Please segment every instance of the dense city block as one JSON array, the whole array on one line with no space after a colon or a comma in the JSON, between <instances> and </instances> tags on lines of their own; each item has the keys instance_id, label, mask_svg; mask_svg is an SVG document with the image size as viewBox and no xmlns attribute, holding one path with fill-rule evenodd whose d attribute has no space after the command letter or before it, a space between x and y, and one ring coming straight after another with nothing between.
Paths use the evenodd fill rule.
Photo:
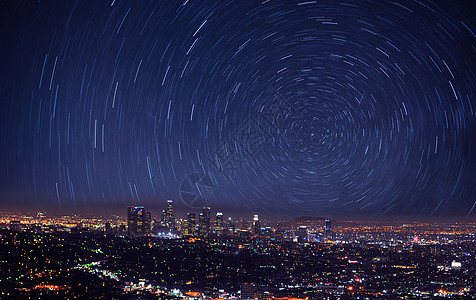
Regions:
<instances>
[{"instance_id":1,"label":"dense city block","mask_svg":"<svg viewBox=\"0 0 476 300\"><path fill-rule=\"evenodd\" d=\"M28 298L33 299L84 299L136 299L182 298L189 299L215 298L228 299L319 299L327 297L338 299L452 298L469 299L476 296L476 223L437 223L399 222L389 223L345 221L306 217L280 222L265 220L260 221L259 217L223 220L223 214L219 212L214 220L209 216L210 208L204 208L196 225L190 226L190 219L172 219L173 211L171 205L160 220L152 219L148 232L131 232L130 225L140 223L137 213L144 215L148 224L151 215L141 207L128 208L128 220L119 216L104 218L85 218L78 216L47 217L43 214L31 215L3 214L0 235L0 299Z\"/></svg>"}]
</instances>

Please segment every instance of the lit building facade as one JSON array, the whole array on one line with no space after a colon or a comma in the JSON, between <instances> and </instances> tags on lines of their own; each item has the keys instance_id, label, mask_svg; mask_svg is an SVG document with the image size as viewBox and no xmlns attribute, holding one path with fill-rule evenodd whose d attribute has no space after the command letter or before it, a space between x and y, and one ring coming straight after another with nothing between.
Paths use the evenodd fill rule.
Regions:
<instances>
[{"instance_id":1,"label":"lit building facade","mask_svg":"<svg viewBox=\"0 0 476 300\"><path fill-rule=\"evenodd\" d=\"M132 237L142 236L150 234L151 228L151 215L150 211L146 211L143 206L129 206L128 209L127 221L128 229L128 235Z\"/></svg>"}]
</instances>

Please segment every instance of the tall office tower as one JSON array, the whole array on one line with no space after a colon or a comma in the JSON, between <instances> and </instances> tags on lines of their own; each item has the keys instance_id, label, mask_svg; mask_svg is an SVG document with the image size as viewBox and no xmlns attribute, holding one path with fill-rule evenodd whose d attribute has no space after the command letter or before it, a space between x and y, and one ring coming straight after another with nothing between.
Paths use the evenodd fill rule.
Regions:
<instances>
[{"instance_id":1,"label":"tall office tower","mask_svg":"<svg viewBox=\"0 0 476 300\"><path fill-rule=\"evenodd\" d=\"M181 224L180 228L180 232L182 236L188 236L190 235L189 230L189 223L188 219L186 219L182 221Z\"/></svg>"},{"instance_id":2,"label":"tall office tower","mask_svg":"<svg viewBox=\"0 0 476 300\"><path fill-rule=\"evenodd\" d=\"M205 216L203 212L200 212L199 216L198 227L198 232L199 236L204 237L208 234L207 226L206 225Z\"/></svg>"},{"instance_id":3,"label":"tall office tower","mask_svg":"<svg viewBox=\"0 0 476 300\"><path fill-rule=\"evenodd\" d=\"M167 226L167 214L166 210L162 210L161 217L161 226Z\"/></svg>"},{"instance_id":4,"label":"tall office tower","mask_svg":"<svg viewBox=\"0 0 476 300\"><path fill-rule=\"evenodd\" d=\"M324 233L324 237L326 241L330 240L333 238L332 234L333 236L332 228L333 230L332 224L332 220L330 219L326 219L325 222Z\"/></svg>"},{"instance_id":5,"label":"tall office tower","mask_svg":"<svg viewBox=\"0 0 476 300\"><path fill-rule=\"evenodd\" d=\"M216 217L216 228L215 228L217 236L222 236L223 234L224 225L223 218L223 213L219 212L217 212Z\"/></svg>"},{"instance_id":6,"label":"tall office tower","mask_svg":"<svg viewBox=\"0 0 476 300\"><path fill-rule=\"evenodd\" d=\"M129 206L128 209L128 222L127 220L128 228L128 232L129 236L133 237L146 235L150 234L151 226L151 213L145 210L143 206Z\"/></svg>"},{"instance_id":7,"label":"tall office tower","mask_svg":"<svg viewBox=\"0 0 476 300\"><path fill-rule=\"evenodd\" d=\"M227 223L227 235L233 237L235 232L235 226L232 221L230 217Z\"/></svg>"},{"instance_id":8,"label":"tall office tower","mask_svg":"<svg viewBox=\"0 0 476 300\"><path fill-rule=\"evenodd\" d=\"M151 212L149 211L145 211L143 214L143 230L142 230L144 235L150 235L151 231Z\"/></svg>"},{"instance_id":9,"label":"tall office tower","mask_svg":"<svg viewBox=\"0 0 476 300\"><path fill-rule=\"evenodd\" d=\"M261 225L259 220L258 215L254 215L253 221L254 219L253 229L253 233L256 235L260 235L261 233Z\"/></svg>"},{"instance_id":10,"label":"tall office tower","mask_svg":"<svg viewBox=\"0 0 476 300\"><path fill-rule=\"evenodd\" d=\"M283 240L283 227L281 223L278 223L276 229L275 233L275 237L277 242L282 242Z\"/></svg>"},{"instance_id":11,"label":"tall office tower","mask_svg":"<svg viewBox=\"0 0 476 300\"><path fill-rule=\"evenodd\" d=\"M127 225L128 235L131 236L136 235L134 234L138 232L137 226L138 220L138 215L137 208L132 206L130 206L129 208L128 206Z\"/></svg>"},{"instance_id":12,"label":"tall office tower","mask_svg":"<svg viewBox=\"0 0 476 300\"><path fill-rule=\"evenodd\" d=\"M175 218L173 212L173 200L169 200L171 199L167 200L167 208L165 212L165 226L171 230L176 229L176 225Z\"/></svg>"},{"instance_id":13,"label":"tall office tower","mask_svg":"<svg viewBox=\"0 0 476 300\"><path fill-rule=\"evenodd\" d=\"M195 235L195 231L196 223L195 213L189 213L191 212L187 213L187 231L188 235Z\"/></svg>"},{"instance_id":14,"label":"tall office tower","mask_svg":"<svg viewBox=\"0 0 476 300\"><path fill-rule=\"evenodd\" d=\"M201 214L200 212L199 223L199 232L201 236L208 236L210 231L210 207L203 207L203 210Z\"/></svg>"},{"instance_id":15,"label":"tall office tower","mask_svg":"<svg viewBox=\"0 0 476 300\"><path fill-rule=\"evenodd\" d=\"M173 217L174 219L173 210L173 200L169 200L171 199L167 200L167 215L170 221Z\"/></svg>"},{"instance_id":16,"label":"tall office tower","mask_svg":"<svg viewBox=\"0 0 476 300\"><path fill-rule=\"evenodd\" d=\"M210 230L210 207L204 207L203 210L205 220L205 224L206 224L208 230Z\"/></svg>"}]
</instances>

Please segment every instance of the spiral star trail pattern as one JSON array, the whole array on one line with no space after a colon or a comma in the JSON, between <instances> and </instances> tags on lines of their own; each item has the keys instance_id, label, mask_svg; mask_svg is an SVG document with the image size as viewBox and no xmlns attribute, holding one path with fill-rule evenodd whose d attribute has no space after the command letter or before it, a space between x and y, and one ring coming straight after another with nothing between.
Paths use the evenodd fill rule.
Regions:
<instances>
[{"instance_id":1,"label":"spiral star trail pattern","mask_svg":"<svg viewBox=\"0 0 476 300\"><path fill-rule=\"evenodd\" d=\"M1 1L0 6L0 95L1 103L0 202L4 205L38 205L67 208L161 203L169 198L180 202L180 185L191 173L207 174L213 182L213 198L210 205L216 209L319 215L359 214L378 215L394 214L474 216L476 199L476 79L476 33L475 8L468 1L367 1L144 1ZM240 164L228 178L210 162L224 144L237 155ZM233 136L241 128L251 129L257 127L259 148L250 151ZM260 113L274 101L281 101L290 107L283 114L264 117Z\"/></svg>"}]
</instances>

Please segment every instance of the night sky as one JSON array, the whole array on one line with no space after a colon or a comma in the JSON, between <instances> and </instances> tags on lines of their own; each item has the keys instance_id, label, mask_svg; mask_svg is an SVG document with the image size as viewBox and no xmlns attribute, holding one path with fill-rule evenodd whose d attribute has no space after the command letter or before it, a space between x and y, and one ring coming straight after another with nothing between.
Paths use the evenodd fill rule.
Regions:
<instances>
[{"instance_id":1,"label":"night sky","mask_svg":"<svg viewBox=\"0 0 476 300\"><path fill-rule=\"evenodd\" d=\"M28 1L0 1L0 207L46 207L68 209L138 205L165 207L165 199L173 199L176 206L192 210L206 204L215 210L323 216L332 215L419 215L472 217L476 215L476 11L473 1L361 0L357 1L197 0L173 1Z\"/></svg>"}]
</instances>

